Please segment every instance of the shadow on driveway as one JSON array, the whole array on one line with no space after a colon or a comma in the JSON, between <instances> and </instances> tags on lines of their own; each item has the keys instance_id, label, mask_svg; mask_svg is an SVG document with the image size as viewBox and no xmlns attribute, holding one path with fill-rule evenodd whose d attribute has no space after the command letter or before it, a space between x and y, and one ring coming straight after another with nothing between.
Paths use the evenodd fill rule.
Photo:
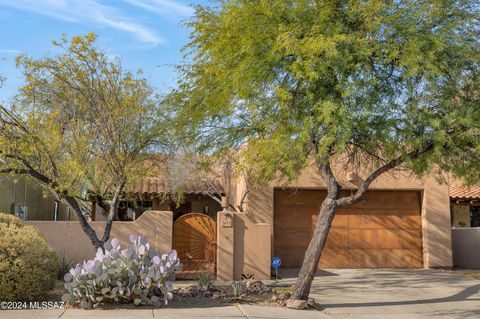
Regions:
<instances>
[{"instance_id":1,"label":"shadow on driveway","mask_svg":"<svg viewBox=\"0 0 480 319\"><path fill-rule=\"evenodd\" d=\"M447 297L435 298L427 299L398 301L374 302L348 303L326 304L322 304L322 308L332 308L363 307L368 307L391 306L411 305L422 304L442 303L447 302L455 302L468 300L469 301L480 301L480 298L466 299L475 294L477 294L480 290L480 284L476 284L478 285L471 286L464 289L458 293Z\"/></svg>"}]
</instances>

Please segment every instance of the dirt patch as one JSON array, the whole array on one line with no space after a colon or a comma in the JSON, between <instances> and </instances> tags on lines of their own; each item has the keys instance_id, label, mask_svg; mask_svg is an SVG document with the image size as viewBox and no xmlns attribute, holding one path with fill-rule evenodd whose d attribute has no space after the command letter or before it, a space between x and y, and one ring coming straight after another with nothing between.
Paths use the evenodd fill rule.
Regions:
<instances>
[{"instance_id":1,"label":"dirt patch","mask_svg":"<svg viewBox=\"0 0 480 319\"><path fill-rule=\"evenodd\" d=\"M174 296L166 307L171 308L193 308L220 307L235 304L250 304L273 307L286 307L286 303L292 292L292 287L270 287L259 281L249 281L245 282L235 282L229 285L223 284L214 284L207 288L200 288L193 284L180 285L178 283L172 292ZM114 309L151 309L151 306L136 306L131 303L105 303L97 306L96 309L103 309L107 310ZM67 292L63 286L63 282L59 281L50 296L50 301L61 301L61 296ZM307 309L319 310L319 308L312 299L307 302ZM66 307L79 308L78 304Z\"/></svg>"},{"instance_id":2,"label":"dirt patch","mask_svg":"<svg viewBox=\"0 0 480 319\"><path fill-rule=\"evenodd\" d=\"M65 293L67 293L66 289L64 287L64 282L60 280L57 280L55 283L53 290L50 291L47 296L46 301L60 302L62 301L61 298Z\"/></svg>"}]
</instances>

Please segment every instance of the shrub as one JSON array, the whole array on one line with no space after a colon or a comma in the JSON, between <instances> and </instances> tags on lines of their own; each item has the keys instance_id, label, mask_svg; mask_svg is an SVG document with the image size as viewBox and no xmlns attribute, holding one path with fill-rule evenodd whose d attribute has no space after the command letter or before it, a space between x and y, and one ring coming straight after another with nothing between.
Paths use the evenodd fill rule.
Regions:
<instances>
[{"instance_id":1,"label":"shrub","mask_svg":"<svg viewBox=\"0 0 480 319\"><path fill-rule=\"evenodd\" d=\"M211 285L213 280L213 276L211 272L207 271L204 269L202 269L199 273L197 277L197 281L198 285L201 289L209 289Z\"/></svg>"},{"instance_id":2,"label":"shrub","mask_svg":"<svg viewBox=\"0 0 480 319\"><path fill-rule=\"evenodd\" d=\"M129 239L131 243L127 249L121 250L118 239L114 239L105 245L105 252L99 249L94 259L78 264L65 275L65 288L70 292L63 296L62 300L71 304L77 302L84 308L90 308L104 302L109 302L129 303L160 306L161 304L159 295L163 296L166 305L172 297L172 282L174 278L174 272L181 266L175 250L167 254L162 254L151 248L145 237L132 235Z\"/></svg>"},{"instance_id":3,"label":"shrub","mask_svg":"<svg viewBox=\"0 0 480 319\"><path fill-rule=\"evenodd\" d=\"M233 282L232 283L232 297L235 299L241 299L244 295L245 287L243 282L239 281L235 281Z\"/></svg>"},{"instance_id":4,"label":"shrub","mask_svg":"<svg viewBox=\"0 0 480 319\"><path fill-rule=\"evenodd\" d=\"M58 269L58 259L56 253L47 243L40 232L35 227L26 224L18 218L10 214L6 214L0 213L0 300L7 301L37 301L46 299L49 290L53 289Z\"/></svg>"},{"instance_id":5,"label":"shrub","mask_svg":"<svg viewBox=\"0 0 480 319\"><path fill-rule=\"evenodd\" d=\"M65 255L62 255L59 259L59 268L57 274L57 279L59 280L63 280L66 273L69 273L70 269L75 266L75 263L69 259L67 259Z\"/></svg>"}]
</instances>

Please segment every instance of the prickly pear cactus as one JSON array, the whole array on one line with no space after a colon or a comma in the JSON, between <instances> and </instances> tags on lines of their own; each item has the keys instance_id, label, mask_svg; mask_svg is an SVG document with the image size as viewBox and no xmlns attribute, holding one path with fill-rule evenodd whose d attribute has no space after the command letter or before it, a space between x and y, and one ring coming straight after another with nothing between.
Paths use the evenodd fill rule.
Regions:
<instances>
[{"instance_id":1,"label":"prickly pear cactus","mask_svg":"<svg viewBox=\"0 0 480 319\"><path fill-rule=\"evenodd\" d=\"M69 291L61 299L71 304L78 302L84 308L91 308L103 302L132 303L136 305L151 305L159 307L163 298L165 306L172 297L172 282L174 278L174 272L180 268L180 262L174 249L168 253L161 253L150 247L145 237L132 235L130 239L130 244L128 248L121 250L119 240L113 239L105 245L105 253L99 248L94 259L78 264L65 275L65 288Z\"/></svg>"}]
</instances>

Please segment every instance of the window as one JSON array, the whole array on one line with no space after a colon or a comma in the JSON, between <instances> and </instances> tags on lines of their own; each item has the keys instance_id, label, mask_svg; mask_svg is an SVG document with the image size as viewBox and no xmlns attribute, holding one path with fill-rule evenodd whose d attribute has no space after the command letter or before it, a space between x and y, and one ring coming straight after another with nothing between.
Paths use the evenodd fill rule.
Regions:
<instances>
[{"instance_id":1,"label":"window","mask_svg":"<svg viewBox=\"0 0 480 319\"><path fill-rule=\"evenodd\" d=\"M451 210L452 216L451 214L452 227L459 228L480 227L480 206L458 205L453 205Z\"/></svg>"},{"instance_id":2,"label":"window","mask_svg":"<svg viewBox=\"0 0 480 319\"><path fill-rule=\"evenodd\" d=\"M120 221L130 221L134 220L143 214L146 210L152 210L153 205L152 201L120 201L118 207L118 217Z\"/></svg>"},{"instance_id":3,"label":"window","mask_svg":"<svg viewBox=\"0 0 480 319\"><path fill-rule=\"evenodd\" d=\"M17 204L13 203L11 207L13 208L13 213L14 215L22 220L27 220L27 216L28 210L27 206L21 204Z\"/></svg>"},{"instance_id":4,"label":"window","mask_svg":"<svg viewBox=\"0 0 480 319\"><path fill-rule=\"evenodd\" d=\"M480 206L471 206L470 209L470 221L471 227L480 227Z\"/></svg>"}]
</instances>

